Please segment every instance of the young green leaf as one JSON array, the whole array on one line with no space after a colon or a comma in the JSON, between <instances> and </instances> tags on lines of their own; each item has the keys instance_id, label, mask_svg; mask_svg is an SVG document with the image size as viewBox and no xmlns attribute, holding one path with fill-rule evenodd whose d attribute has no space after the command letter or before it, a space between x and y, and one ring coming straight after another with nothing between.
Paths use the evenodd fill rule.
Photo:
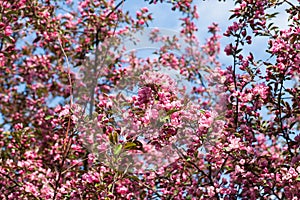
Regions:
<instances>
[{"instance_id":1,"label":"young green leaf","mask_svg":"<svg viewBox=\"0 0 300 200\"><path fill-rule=\"evenodd\" d=\"M114 155L119 155L121 153L123 145L122 147L122 144L119 144L115 146L114 149Z\"/></svg>"}]
</instances>

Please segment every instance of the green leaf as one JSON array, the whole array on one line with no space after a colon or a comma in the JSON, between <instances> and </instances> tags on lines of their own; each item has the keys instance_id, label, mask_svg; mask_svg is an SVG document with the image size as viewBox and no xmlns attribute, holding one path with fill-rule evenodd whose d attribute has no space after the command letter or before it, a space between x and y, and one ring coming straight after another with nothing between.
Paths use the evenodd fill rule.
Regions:
<instances>
[{"instance_id":1,"label":"green leaf","mask_svg":"<svg viewBox=\"0 0 300 200\"><path fill-rule=\"evenodd\" d=\"M201 114L205 114L206 113L205 110L201 109L200 112Z\"/></svg>"},{"instance_id":2,"label":"green leaf","mask_svg":"<svg viewBox=\"0 0 300 200\"><path fill-rule=\"evenodd\" d=\"M14 39L10 36L2 35L3 39L7 41L9 43L13 43Z\"/></svg>"},{"instance_id":3,"label":"green leaf","mask_svg":"<svg viewBox=\"0 0 300 200\"><path fill-rule=\"evenodd\" d=\"M48 120L53 118L54 116L49 115L45 117L45 120Z\"/></svg>"},{"instance_id":4,"label":"green leaf","mask_svg":"<svg viewBox=\"0 0 300 200\"><path fill-rule=\"evenodd\" d=\"M242 135L241 134L236 132L236 133L233 134L237 137L242 137Z\"/></svg>"},{"instance_id":5,"label":"green leaf","mask_svg":"<svg viewBox=\"0 0 300 200\"><path fill-rule=\"evenodd\" d=\"M166 123L170 120L170 116L166 116L161 118L160 117L159 121L165 123Z\"/></svg>"},{"instance_id":6,"label":"green leaf","mask_svg":"<svg viewBox=\"0 0 300 200\"><path fill-rule=\"evenodd\" d=\"M116 144L114 143L113 134L112 133L109 133L109 140L112 144Z\"/></svg>"},{"instance_id":7,"label":"green leaf","mask_svg":"<svg viewBox=\"0 0 300 200\"><path fill-rule=\"evenodd\" d=\"M117 155L119 155L121 153L123 145L122 147L122 144L117 144L119 145L115 146L114 150L114 154Z\"/></svg>"},{"instance_id":8,"label":"green leaf","mask_svg":"<svg viewBox=\"0 0 300 200\"><path fill-rule=\"evenodd\" d=\"M227 166L225 166L225 170L224 174L228 174L235 171L234 167L233 169Z\"/></svg>"},{"instance_id":9,"label":"green leaf","mask_svg":"<svg viewBox=\"0 0 300 200\"><path fill-rule=\"evenodd\" d=\"M218 116L214 119L217 120L221 120L225 119L225 117L221 115L219 116Z\"/></svg>"},{"instance_id":10,"label":"green leaf","mask_svg":"<svg viewBox=\"0 0 300 200\"><path fill-rule=\"evenodd\" d=\"M136 149L137 145L136 143L132 142L128 142L124 145L124 149L127 150L132 150Z\"/></svg>"},{"instance_id":11,"label":"green leaf","mask_svg":"<svg viewBox=\"0 0 300 200\"><path fill-rule=\"evenodd\" d=\"M114 144L118 144L119 140L118 139L118 133L115 131L113 131L113 132L109 134L109 141L112 143L110 144L116 145Z\"/></svg>"},{"instance_id":12,"label":"green leaf","mask_svg":"<svg viewBox=\"0 0 300 200\"><path fill-rule=\"evenodd\" d=\"M169 110L167 113L167 115L170 115L180 110L176 109L171 109L173 110Z\"/></svg>"},{"instance_id":13,"label":"green leaf","mask_svg":"<svg viewBox=\"0 0 300 200\"><path fill-rule=\"evenodd\" d=\"M237 49L235 53L236 54L240 53L243 49Z\"/></svg>"},{"instance_id":14,"label":"green leaf","mask_svg":"<svg viewBox=\"0 0 300 200\"><path fill-rule=\"evenodd\" d=\"M33 43L38 43L36 42L40 41L41 37L39 36L37 36L33 41Z\"/></svg>"},{"instance_id":15,"label":"green leaf","mask_svg":"<svg viewBox=\"0 0 300 200\"><path fill-rule=\"evenodd\" d=\"M229 19L230 20L236 17L236 14L234 14L230 16ZM235 11L231 10L229 11L233 12Z\"/></svg>"},{"instance_id":16,"label":"green leaf","mask_svg":"<svg viewBox=\"0 0 300 200\"><path fill-rule=\"evenodd\" d=\"M6 13L5 15L7 16L12 15L17 15L19 12L19 10L11 10L7 12Z\"/></svg>"},{"instance_id":17,"label":"green leaf","mask_svg":"<svg viewBox=\"0 0 300 200\"><path fill-rule=\"evenodd\" d=\"M131 179L138 182L139 181L141 180L136 176L127 176L127 178Z\"/></svg>"},{"instance_id":18,"label":"green leaf","mask_svg":"<svg viewBox=\"0 0 300 200\"><path fill-rule=\"evenodd\" d=\"M114 131L113 134L113 140L115 143L116 144L119 142L118 137L118 135L119 137L118 132Z\"/></svg>"}]
</instances>

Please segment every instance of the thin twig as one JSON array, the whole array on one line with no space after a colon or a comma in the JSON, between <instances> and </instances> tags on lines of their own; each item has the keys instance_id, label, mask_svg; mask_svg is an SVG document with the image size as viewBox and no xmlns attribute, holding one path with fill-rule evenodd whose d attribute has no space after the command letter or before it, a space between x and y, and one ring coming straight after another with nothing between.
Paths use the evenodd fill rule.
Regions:
<instances>
[{"instance_id":1,"label":"thin twig","mask_svg":"<svg viewBox=\"0 0 300 200\"><path fill-rule=\"evenodd\" d=\"M71 69L69 61L67 56L62 45L61 40L59 35L58 37L58 41L63 54L66 60L67 65L68 69L68 78L70 89L71 90L70 93L70 106L72 106L73 102L73 88L71 76Z\"/></svg>"},{"instance_id":2,"label":"thin twig","mask_svg":"<svg viewBox=\"0 0 300 200\"><path fill-rule=\"evenodd\" d=\"M59 168L58 176L55 182L55 187L54 191L53 200L57 199L56 198L60 180L63 174L63 170L62 170L67 157L70 150L70 148L72 144L71 135L69 136L70 129L71 123L71 118L72 114L70 113L68 119L68 123L66 132L65 137L63 143L63 156L61 164ZM68 77L70 89L70 112L71 110L73 103L73 95L72 82L70 72L71 74L71 70L67 55L66 54L60 40L60 36L59 39L59 44L64 55L67 63L68 69Z\"/></svg>"}]
</instances>

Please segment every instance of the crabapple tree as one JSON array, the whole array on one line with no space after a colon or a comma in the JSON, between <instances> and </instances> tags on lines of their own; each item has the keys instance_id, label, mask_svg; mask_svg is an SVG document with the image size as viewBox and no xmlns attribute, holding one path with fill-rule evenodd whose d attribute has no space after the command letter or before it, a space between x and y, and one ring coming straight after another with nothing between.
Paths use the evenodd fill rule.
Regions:
<instances>
[{"instance_id":1,"label":"crabapple tree","mask_svg":"<svg viewBox=\"0 0 300 200\"><path fill-rule=\"evenodd\" d=\"M186 0L145 0L145 4L154 7L163 7L179 14L180 32L148 27L160 16L153 15L147 7L126 10L126 5L133 3L125 0L69 0L65 1L47 0L1 0L0 6L0 199L218 199L300 199L300 122L300 91L299 84L300 62L300 0L235 0L227 30L221 31L216 22L208 27L209 36L202 45L197 38L197 21L201 14L197 12L198 1ZM154 45L154 50L145 56L140 54L138 44L147 40L142 49ZM277 26L278 11L288 16L285 27ZM259 40L266 42L265 46L256 51L249 51ZM220 59L220 52L225 52L232 62L223 64ZM223 48L220 42L222 36L228 43Z\"/></svg>"}]
</instances>

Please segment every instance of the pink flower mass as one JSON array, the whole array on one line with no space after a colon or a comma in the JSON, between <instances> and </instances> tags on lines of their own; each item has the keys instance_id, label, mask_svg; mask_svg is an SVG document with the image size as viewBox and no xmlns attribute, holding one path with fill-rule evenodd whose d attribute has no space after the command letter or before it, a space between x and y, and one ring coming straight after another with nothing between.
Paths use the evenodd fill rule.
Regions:
<instances>
[{"instance_id":1,"label":"pink flower mass","mask_svg":"<svg viewBox=\"0 0 300 200\"><path fill-rule=\"evenodd\" d=\"M208 38L198 38L199 19L204 16L197 7L206 5L192 0L145 0L143 6L124 0L90 0L46 1L26 0L19 1L1 0L0 5L0 199L8 200L29 199L51 200L112 199L214 199L218 200L255 199L300 199L300 89L299 85L300 59L300 0L234 0L235 7L230 12L227 29L222 30L216 22L207 27ZM176 13L177 18L172 18L181 28L175 35L158 27L151 29L161 17L154 14L153 8ZM152 53L140 55L139 49L145 49L154 44L156 48ZM148 40L147 46L136 48L128 45L131 40L135 45ZM257 41L265 41L265 45L257 45ZM286 25L282 28L277 19ZM281 18L283 12L287 18Z\"/></svg>"}]
</instances>

